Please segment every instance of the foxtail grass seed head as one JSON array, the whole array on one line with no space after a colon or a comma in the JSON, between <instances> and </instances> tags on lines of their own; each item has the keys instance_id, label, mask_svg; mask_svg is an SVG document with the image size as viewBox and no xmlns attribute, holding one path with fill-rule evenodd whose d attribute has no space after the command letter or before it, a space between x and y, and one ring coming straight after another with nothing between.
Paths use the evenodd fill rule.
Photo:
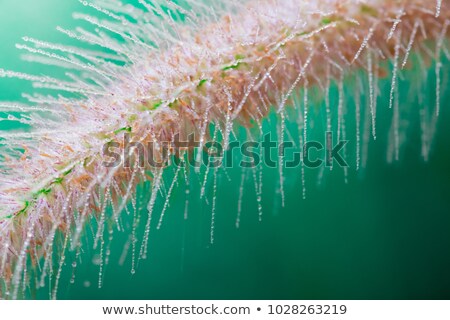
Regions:
<instances>
[{"instance_id":1,"label":"foxtail grass seed head","mask_svg":"<svg viewBox=\"0 0 450 320\"><path fill-rule=\"evenodd\" d=\"M80 256L81 237L85 226L91 219L96 219L95 246L101 251L99 284L101 288L106 238L112 234L111 220L121 230L120 217L130 204L137 210L137 186L150 180L151 186L145 207L148 212L139 222L146 225L142 238L137 238L134 221L132 233L133 273L136 260L146 258L151 224L160 226L173 189L179 187L175 180L165 187L166 201L162 214L153 220L153 213L166 166L155 167L146 162L142 164L132 151L125 152L124 136L128 136L130 143L152 144L152 158L162 161L174 155L174 150L166 145L177 137L182 141L188 141L190 135L197 137L200 151L208 141L221 141L224 149L229 147L230 139L244 126L250 138L258 135L261 122L273 110L278 114L281 143L286 139L285 121L297 121L300 132L295 140L305 143L311 130L308 113L317 101L309 97L314 87L325 102L328 131L335 131L339 140L346 140L346 81L354 82L357 148L357 168L364 166L364 155L369 139L364 137L367 130L375 140L377 108L392 108L393 116L387 160L398 159L400 149L405 140L399 124L402 99L397 83L405 70L417 64L423 74L433 65L436 85L434 112L423 119L422 156L427 160L441 106L441 78L449 58L450 6L448 1L400 0L269 0L227 1L185 0L177 1L141 0L134 6L114 1L80 1L81 11L97 11L96 15L75 12L73 17L93 27L68 30L58 25L58 31L83 44L80 48L24 37L17 48L25 52L27 60L59 66L68 70L64 79L0 69L0 77L22 79L32 82L36 92L26 96L28 103L0 102L1 121L17 122L30 129L19 131L0 131L0 258L1 296L14 299L22 297L29 282L38 287L52 280L51 298L57 298L59 280L66 252L71 251ZM242 172L237 223L239 225L244 180L254 179L260 218L262 219L262 171L255 167ZM115 146L121 165L126 160L130 165L105 166L104 151L111 145ZM218 168L211 168L214 174L210 242L214 242L215 211ZM336 83L339 96L338 106L330 106L329 89ZM178 155L182 163L175 176L184 175L187 165L183 155L190 152L189 148ZM390 92L379 92L378 81L383 78L390 78ZM367 129L358 127L362 109L368 111ZM280 195L284 201L283 172L280 168ZM379 105L377 98L382 95L389 97L387 105ZM41 89L55 91L54 96L39 94ZM420 90L412 91L413 98L421 99ZM302 167L303 198L307 195ZM203 197L207 175L201 189Z\"/></svg>"}]
</instances>

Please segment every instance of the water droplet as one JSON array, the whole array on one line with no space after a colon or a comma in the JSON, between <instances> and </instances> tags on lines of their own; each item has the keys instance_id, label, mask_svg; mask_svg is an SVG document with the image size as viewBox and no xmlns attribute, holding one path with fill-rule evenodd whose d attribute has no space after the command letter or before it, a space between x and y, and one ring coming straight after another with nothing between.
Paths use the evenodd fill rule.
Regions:
<instances>
[{"instance_id":1,"label":"water droplet","mask_svg":"<svg viewBox=\"0 0 450 320\"><path fill-rule=\"evenodd\" d=\"M97 254L98 255L94 255L94 257L92 259L92 263L95 265L100 265L101 261L101 257Z\"/></svg>"}]
</instances>

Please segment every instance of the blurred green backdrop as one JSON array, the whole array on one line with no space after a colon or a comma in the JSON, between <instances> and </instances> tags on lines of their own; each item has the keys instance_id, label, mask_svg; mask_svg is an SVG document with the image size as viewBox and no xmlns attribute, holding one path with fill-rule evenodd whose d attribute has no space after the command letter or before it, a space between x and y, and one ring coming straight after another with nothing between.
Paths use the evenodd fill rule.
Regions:
<instances>
[{"instance_id":1,"label":"blurred green backdrop","mask_svg":"<svg viewBox=\"0 0 450 320\"><path fill-rule=\"evenodd\" d=\"M209 245L211 204L198 199L198 177L192 174L189 220L184 221L184 188L175 191L162 228L151 232L148 259L140 262L135 275L130 274L130 255L120 267L118 262L128 235L116 233L112 242L110 262L106 268L103 288L98 290L98 266L91 262L98 253L85 246L81 264L77 266L75 284L70 284L71 260L67 258L58 298L75 299L450 299L450 168L450 126L446 125L450 120L450 89L445 87L442 112L430 161L426 163L420 158L420 135L418 118L411 117L410 135L400 163L389 165L386 161L386 134L389 129L388 109L379 113L379 140L370 142L368 168L357 175L351 167L348 185L343 183L342 170L335 170L317 187L316 172L307 172L308 200L301 200L300 173L298 169L286 171L286 206L281 209L278 188L278 169L264 169L263 207L264 213L263 222L259 222L253 181L249 175L245 186L241 228L235 229L240 177L240 169L230 170L231 183L222 174L219 179L214 246ZM25 35L44 40L68 43L67 39L55 30L56 25L70 28L75 26L70 13L84 8L77 0L24 0L20 1L0 0L0 68L39 74L56 72L52 68L20 61L20 52L13 47ZM31 86L26 82L0 78L0 100L18 100L22 92L31 92ZM29 297L47 299L49 291L41 290ZM15 129L9 122L0 122L1 129ZM388 102L380 99L380 109L387 109ZM350 148L354 148L354 138L350 136ZM163 204L159 198L158 213ZM419 108L415 101L410 108ZM405 91L409 83L402 82ZM276 130L269 125L266 130Z\"/></svg>"}]
</instances>

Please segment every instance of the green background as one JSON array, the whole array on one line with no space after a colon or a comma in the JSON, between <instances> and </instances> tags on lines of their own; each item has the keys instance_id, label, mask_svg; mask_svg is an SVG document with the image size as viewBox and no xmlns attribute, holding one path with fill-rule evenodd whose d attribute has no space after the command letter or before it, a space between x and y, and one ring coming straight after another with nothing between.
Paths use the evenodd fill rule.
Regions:
<instances>
[{"instance_id":1,"label":"green background","mask_svg":"<svg viewBox=\"0 0 450 320\"><path fill-rule=\"evenodd\" d=\"M90 261L99 253L84 245L86 251L77 267L75 284L69 284L71 266L70 254L60 283L59 298L79 299L450 299L450 194L448 185L450 181L450 138L449 113L450 89L444 86L442 112L430 161L426 163L420 158L420 131L417 112L407 118L410 125L408 140L399 163L386 164L386 135L390 125L388 101L379 99L378 141L370 141L368 168L356 174L351 162L349 183L345 185L341 169L336 169L317 187L317 170L307 170L307 200L301 200L300 171L296 169L286 170L286 206L282 209L278 192L278 169L264 169L263 204L264 211L263 222L259 223L253 181L249 175L245 186L241 228L235 229L240 177L240 169L230 169L231 183L222 174L219 178L214 246L209 244L211 204L199 199L199 177L194 174L190 176L192 188L188 221L184 221L184 188L175 191L162 228L151 230L148 259L140 262L135 275L130 274L130 255L121 267L117 263L129 234L115 233L109 264L106 268L103 289L97 289L98 267ZM13 47L25 35L45 40L68 43L64 36L55 31L55 25L71 28L77 24L71 19L71 12L84 9L76 0L26 0L20 1L0 0L0 68L39 74L56 72L49 67L20 61L20 52ZM0 78L0 100L20 100L20 92L31 92L31 86L22 81ZM34 298L48 298L48 288L29 295ZM420 107L415 101L400 101L413 111ZM430 84L427 103L433 105L433 83ZM14 124L0 122L1 129L14 129ZM401 91L409 90L410 84L402 81ZM382 92L389 92L388 83L382 83ZM162 205L160 197L155 213L160 212ZM141 192L147 197L149 188L144 186ZM350 148L354 148L354 138L350 135ZM267 125L266 130L274 130L274 126ZM211 187L207 193L211 199Z\"/></svg>"}]
</instances>

